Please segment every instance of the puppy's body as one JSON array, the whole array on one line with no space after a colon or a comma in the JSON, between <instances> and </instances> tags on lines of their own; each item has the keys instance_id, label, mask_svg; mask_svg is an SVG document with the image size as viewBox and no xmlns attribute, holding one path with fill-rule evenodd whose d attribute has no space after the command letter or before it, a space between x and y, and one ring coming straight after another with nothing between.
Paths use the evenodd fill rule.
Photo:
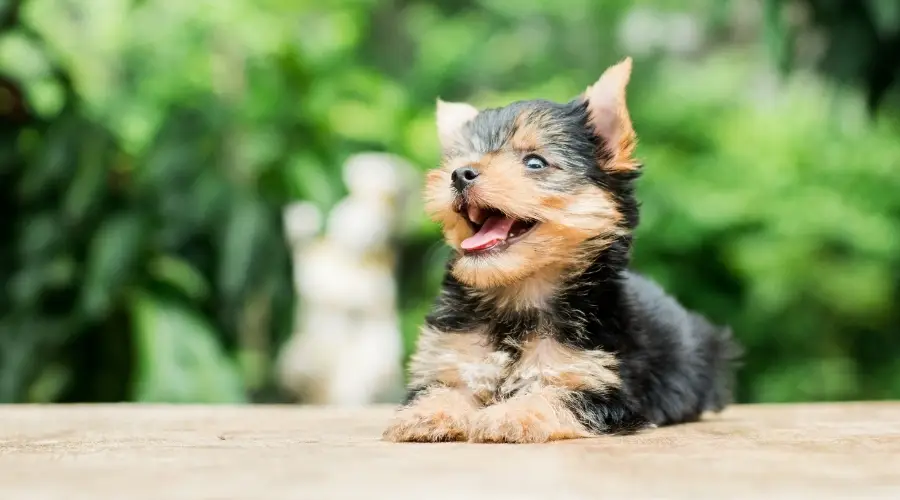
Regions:
<instances>
[{"instance_id":1,"label":"puppy's body","mask_svg":"<svg viewBox=\"0 0 900 500\"><path fill-rule=\"evenodd\" d=\"M695 420L705 411L720 411L730 400L731 362L738 352L727 331L686 310L651 281L628 270L633 231L639 220L633 185L642 167L631 158L635 138L624 102L624 91L630 72L630 59L610 69L580 97L562 105L545 101L518 102L502 108L478 111L468 105L439 103L438 126L444 151L442 167L431 172L426 193L429 211L442 225L447 242L458 251L450 261L440 295L426 321L410 366L410 397L384 436L395 441L429 441L534 442L633 431L652 424L664 425Z\"/></svg>"}]
</instances>

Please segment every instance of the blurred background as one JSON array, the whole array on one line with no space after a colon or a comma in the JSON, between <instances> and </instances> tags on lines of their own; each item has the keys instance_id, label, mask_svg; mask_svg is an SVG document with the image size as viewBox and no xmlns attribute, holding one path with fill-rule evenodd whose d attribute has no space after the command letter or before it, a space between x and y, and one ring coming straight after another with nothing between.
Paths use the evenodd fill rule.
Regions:
<instances>
[{"instance_id":1,"label":"blurred background","mask_svg":"<svg viewBox=\"0 0 900 500\"><path fill-rule=\"evenodd\" d=\"M775 402L898 398L900 392L900 3L895 0L555 0L80 0L0 0L0 402L136 401L143 402L256 403L284 402L350 404L397 400L418 325L437 292L446 253L438 228L423 217L418 196L422 173L439 161L433 109L437 97L492 107L520 98L570 99L626 54L636 59L629 100L646 174L639 183L644 219L638 232L634 267L652 276L686 304L733 328L748 352L739 377L739 402Z\"/></svg>"}]
</instances>

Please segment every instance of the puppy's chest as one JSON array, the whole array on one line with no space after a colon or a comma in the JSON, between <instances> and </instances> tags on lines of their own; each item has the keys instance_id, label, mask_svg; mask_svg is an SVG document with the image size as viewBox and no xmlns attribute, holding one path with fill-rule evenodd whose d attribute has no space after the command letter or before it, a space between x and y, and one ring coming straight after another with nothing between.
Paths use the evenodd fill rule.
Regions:
<instances>
[{"instance_id":1,"label":"puppy's chest","mask_svg":"<svg viewBox=\"0 0 900 500\"><path fill-rule=\"evenodd\" d=\"M511 397L516 393L540 386L542 367L524 358L520 347L504 346L503 349L494 350L482 358L462 363L458 367L460 381L479 399L486 404Z\"/></svg>"},{"instance_id":2,"label":"puppy's chest","mask_svg":"<svg viewBox=\"0 0 900 500\"><path fill-rule=\"evenodd\" d=\"M595 384L588 379L609 378L608 373L615 360L611 355L602 351L580 350L559 341L566 332L555 324L539 316L531 316L504 322L495 322L485 329L486 344L493 346L479 359L460 365L460 379L478 398L487 403L534 391L544 386L556 386L575 389L580 386Z\"/></svg>"}]
</instances>

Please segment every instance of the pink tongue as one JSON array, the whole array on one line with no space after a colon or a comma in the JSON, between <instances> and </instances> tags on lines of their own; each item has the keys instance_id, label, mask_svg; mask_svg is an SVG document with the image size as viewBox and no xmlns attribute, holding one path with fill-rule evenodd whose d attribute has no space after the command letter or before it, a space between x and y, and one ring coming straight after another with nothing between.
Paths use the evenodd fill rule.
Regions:
<instances>
[{"instance_id":1,"label":"pink tongue","mask_svg":"<svg viewBox=\"0 0 900 500\"><path fill-rule=\"evenodd\" d=\"M513 219L501 216L490 216L484 223L478 232L474 235L464 240L461 244L462 249L470 251L487 249L507 239L510 230L515 220Z\"/></svg>"}]
</instances>

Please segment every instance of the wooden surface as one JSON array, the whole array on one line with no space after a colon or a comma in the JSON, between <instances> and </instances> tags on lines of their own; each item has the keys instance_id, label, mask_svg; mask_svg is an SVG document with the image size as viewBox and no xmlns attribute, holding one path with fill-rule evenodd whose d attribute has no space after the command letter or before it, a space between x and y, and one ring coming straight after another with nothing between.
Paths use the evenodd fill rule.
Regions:
<instances>
[{"instance_id":1,"label":"wooden surface","mask_svg":"<svg viewBox=\"0 0 900 500\"><path fill-rule=\"evenodd\" d=\"M0 499L60 498L173 499L383 498L388 499L458 499L749 498L900 498L900 402L842 405L770 406L740 406L696 424L656 429L632 437L608 437L543 445L395 444L380 441L380 434L393 409L384 407L356 410L294 407L160 407L114 406L0 407Z\"/></svg>"}]
</instances>

